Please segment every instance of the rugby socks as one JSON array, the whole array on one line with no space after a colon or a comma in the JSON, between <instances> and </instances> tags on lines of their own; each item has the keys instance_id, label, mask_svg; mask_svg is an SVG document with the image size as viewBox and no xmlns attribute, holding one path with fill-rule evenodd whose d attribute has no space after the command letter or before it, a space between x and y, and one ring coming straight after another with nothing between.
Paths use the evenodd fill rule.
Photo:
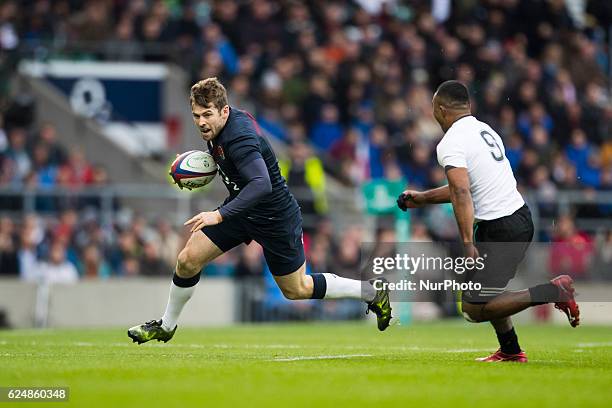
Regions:
<instances>
[{"instance_id":1,"label":"rugby socks","mask_svg":"<svg viewBox=\"0 0 612 408\"><path fill-rule=\"evenodd\" d=\"M312 299L334 299L347 298L360 299L366 302L371 302L376 295L376 291L370 283L341 277L337 275L329 273L324 273L320 274L312 274L313 284L313 290Z\"/></svg>"},{"instance_id":2,"label":"rugby socks","mask_svg":"<svg viewBox=\"0 0 612 408\"><path fill-rule=\"evenodd\" d=\"M497 337L499 342L501 351L506 354L517 354L521 352L521 349L515 331L513 327L512 329L504 333L496 332Z\"/></svg>"},{"instance_id":3,"label":"rugby socks","mask_svg":"<svg viewBox=\"0 0 612 408\"><path fill-rule=\"evenodd\" d=\"M183 278L174 273L171 285L167 306L164 314L162 318L162 326L165 330L170 331L174 329L180 314L184 306L194 293L196 284L199 282L200 277L200 273L190 278Z\"/></svg>"},{"instance_id":4,"label":"rugby socks","mask_svg":"<svg viewBox=\"0 0 612 408\"><path fill-rule=\"evenodd\" d=\"M559 288L555 285L551 283L547 283L528 288L529 292L532 306L555 302L559 301Z\"/></svg>"},{"instance_id":5,"label":"rugby socks","mask_svg":"<svg viewBox=\"0 0 612 408\"><path fill-rule=\"evenodd\" d=\"M311 275L313 280L313 292L311 296L312 299L324 299L327 289L327 284L324 275L325 274L317 273Z\"/></svg>"}]
</instances>

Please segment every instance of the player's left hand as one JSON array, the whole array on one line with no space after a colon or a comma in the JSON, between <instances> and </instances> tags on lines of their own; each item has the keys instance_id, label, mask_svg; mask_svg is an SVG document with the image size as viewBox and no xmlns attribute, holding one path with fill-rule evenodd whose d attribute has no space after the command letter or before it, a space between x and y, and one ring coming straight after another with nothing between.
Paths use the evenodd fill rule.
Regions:
<instances>
[{"instance_id":1,"label":"player's left hand","mask_svg":"<svg viewBox=\"0 0 612 408\"><path fill-rule=\"evenodd\" d=\"M466 258L471 258L475 260L480 256L479 252L476 246L471 242L468 242L464 243L464 253Z\"/></svg>"},{"instance_id":2,"label":"player's left hand","mask_svg":"<svg viewBox=\"0 0 612 408\"><path fill-rule=\"evenodd\" d=\"M206 226L216 225L222 222L222 217L219 211L215 209L215 211L202 212L196 215L189 220L184 223L185 226L192 225L190 232L192 233L201 229Z\"/></svg>"}]
</instances>

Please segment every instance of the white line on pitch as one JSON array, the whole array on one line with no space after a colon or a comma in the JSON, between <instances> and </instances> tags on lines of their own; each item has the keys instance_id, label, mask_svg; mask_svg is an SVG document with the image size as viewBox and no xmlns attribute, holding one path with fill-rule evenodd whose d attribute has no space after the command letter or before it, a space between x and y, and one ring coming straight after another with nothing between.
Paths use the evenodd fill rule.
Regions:
<instances>
[{"instance_id":1,"label":"white line on pitch","mask_svg":"<svg viewBox=\"0 0 612 408\"><path fill-rule=\"evenodd\" d=\"M223 349L301 349L316 348L311 345L279 344L228 344L220 343L208 345L206 344L163 344L153 343L148 347L171 348L212 349L210 348ZM390 351L448 353L459 353L486 352L491 349L479 348L470 348L448 349L431 347L409 346L386 346L384 351ZM64 346L87 347L133 347L133 343L127 342L97 343L80 341L65 343L39 342L33 341L28 343L31 346L55 346L60 347ZM577 347L603 347L612 346L612 342L608 343L579 343ZM346 350L356 350L363 349L363 346L347 345L338 346L338 348ZM351 354L348 356L371 356L368 354ZM6 341L2 342L0 340L0 345L8 344Z\"/></svg>"},{"instance_id":2,"label":"white line on pitch","mask_svg":"<svg viewBox=\"0 0 612 408\"><path fill-rule=\"evenodd\" d=\"M292 349L303 348L304 346L297 345L293 344L214 344L209 347L220 348L243 348L266 349Z\"/></svg>"},{"instance_id":3,"label":"white line on pitch","mask_svg":"<svg viewBox=\"0 0 612 408\"><path fill-rule=\"evenodd\" d=\"M281 362L303 361L306 360L315 360L338 359L345 359L367 357L372 357L372 354L348 354L344 355L333 355L311 356L303 356L283 358L277 358L268 361Z\"/></svg>"},{"instance_id":4,"label":"white line on pitch","mask_svg":"<svg viewBox=\"0 0 612 408\"><path fill-rule=\"evenodd\" d=\"M587 348L606 347L612 347L612 342L589 342L587 343L579 343L578 342L577 347L582 348Z\"/></svg>"}]
</instances>

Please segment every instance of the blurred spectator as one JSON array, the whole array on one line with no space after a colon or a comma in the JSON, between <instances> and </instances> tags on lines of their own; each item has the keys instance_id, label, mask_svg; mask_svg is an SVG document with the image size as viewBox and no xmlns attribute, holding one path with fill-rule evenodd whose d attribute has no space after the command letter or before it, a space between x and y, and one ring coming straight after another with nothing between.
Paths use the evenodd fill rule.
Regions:
<instances>
[{"instance_id":1,"label":"blurred spectator","mask_svg":"<svg viewBox=\"0 0 612 408\"><path fill-rule=\"evenodd\" d=\"M10 217L0 217L0 275L19 275L19 265L17 252L18 250L18 243L14 223Z\"/></svg>"},{"instance_id":2,"label":"blurred spectator","mask_svg":"<svg viewBox=\"0 0 612 408\"><path fill-rule=\"evenodd\" d=\"M138 257L131 255L126 256L128 257L123 258L119 268L119 274L126 278L139 276L140 272L140 263Z\"/></svg>"},{"instance_id":3,"label":"blurred spectator","mask_svg":"<svg viewBox=\"0 0 612 408\"><path fill-rule=\"evenodd\" d=\"M507 159L508 159L513 170L516 173L519 166L522 161L524 145L521 136L516 133L512 133L505 141L505 152Z\"/></svg>"},{"instance_id":4,"label":"blurred spectator","mask_svg":"<svg viewBox=\"0 0 612 408\"><path fill-rule=\"evenodd\" d=\"M281 173L286 180L290 189L294 190L299 200L302 213L305 217L322 215L326 213L328 208L326 193L326 182L324 169L320 159L314 155L310 147L302 141L297 141L292 144L289 152L290 160L281 160L279 163L281 169Z\"/></svg>"},{"instance_id":5,"label":"blurred spectator","mask_svg":"<svg viewBox=\"0 0 612 408\"><path fill-rule=\"evenodd\" d=\"M33 159L33 169L35 173L38 186L42 188L51 188L55 186L57 171L57 166L51 164L49 148L43 144L39 144L34 147L32 161Z\"/></svg>"},{"instance_id":6,"label":"blurred spectator","mask_svg":"<svg viewBox=\"0 0 612 408\"><path fill-rule=\"evenodd\" d=\"M344 236L342 245L338 247L336 255L334 253L330 265L330 272L334 273L340 276L349 277L355 279L359 279L360 248L362 240L362 236L360 230L356 228L349 228L346 232Z\"/></svg>"},{"instance_id":7,"label":"blurred spectator","mask_svg":"<svg viewBox=\"0 0 612 408\"><path fill-rule=\"evenodd\" d=\"M228 252L225 252L206 265L203 272L204 276L232 276L234 269L234 263L233 255Z\"/></svg>"},{"instance_id":8,"label":"blurred spectator","mask_svg":"<svg viewBox=\"0 0 612 408\"><path fill-rule=\"evenodd\" d=\"M78 187L84 185L93 183L93 167L86 161L84 153L82 149L78 147L74 147L69 154L68 158L63 167L64 167L69 175L68 184L73 187Z\"/></svg>"},{"instance_id":9,"label":"blurred spectator","mask_svg":"<svg viewBox=\"0 0 612 408\"><path fill-rule=\"evenodd\" d=\"M315 122L309 136L310 141L314 144L314 146L323 151L327 150L337 141L341 138L343 131L342 127L339 121L339 116L338 109L333 104L324 104L321 110L321 116L320 120Z\"/></svg>"},{"instance_id":10,"label":"blurred spectator","mask_svg":"<svg viewBox=\"0 0 612 408\"><path fill-rule=\"evenodd\" d=\"M50 164L56 166L61 165L65 162L66 158L66 154L65 149L61 146L57 140L57 133L56 129L54 125L50 123L46 123L42 125L39 133L38 140L39 144L43 145L47 148L48 154L48 159Z\"/></svg>"},{"instance_id":11,"label":"blurred spectator","mask_svg":"<svg viewBox=\"0 0 612 408\"><path fill-rule=\"evenodd\" d=\"M591 264L594 251L592 239L587 234L577 231L572 217L568 215L563 215L558 218L555 227L554 236L549 261L550 272L552 276L557 276L563 274L567 274L577 279L582 279L587 278Z\"/></svg>"},{"instance_id":12,"label":"blurred spectator","mask_svg":"<svg viewBox=\"0 0 612 408\"><path fill-rule=\"evenodd\" d=\"M22 230L20 236L20 244L18 253L19 269L21 279L28 281L36 281L38 278L38 265L36 248L39 242L36 237L36 230L31 226L26 224Z\"/></svg>"},{"instance_id":13,"label":"blurred spectator","mask_svg":"<svg viewBox=\"0 0 612 408\"><path fill-rule=\"evenodd\" d=\"M233 274L238 278L244 278L261 277L264 272L264 267L263 252L261 246L254 242L241 248L240 255Z\"/></svg>"},{"instance_id":14,"label":"blurred spectator","mask_svg":"<svg viewBox=\"0 0 612 408\"><path fill-rule=\"evenodd\" d=\"M142 58L142 50L140 45L138 44L134 27L133 18L128 15L123 15L119 20L114 30L114 34L106 44L105 49L109 59L122 61L123 60L137 60Z\"/></svg>"},{"instance_id":15,"label":"blurred spectator","mask_svg":"<svg viewBox=\"0 0 612 408\"><path fill-rule=\"evenodd\" d=\"M8 147L8 140L7 136L6 131L4 128L4 117L1 111L0 114L0 157L2 157L1 155L5 152Z\"/></svg>"},{"instance_id":16,"label":"blurred spectator","mask_svg":"<svg viewBox=\"0 0 612 408\"><path fill-rule=\"evenodd\" d=\"M608 280L612 280L612 230L608 230L599 237L597 245L598 249L597 254L598 254L595 265L594 270L598 273L599 277Z\"/></svg>"},{"instance_id":17,"label":"blurred spectator","mask_svg":"<svg viewBox=\"0 0 612 408\"><path fill-rule=\"evenodd\" d=\"M575 166L577 176L585 186L599 187L599 162L596 157L596 153L591 145L588 141L584 132L580 129L576 129L572 132L571 143L566 149L566 155L570 162Z\"/></svg>"},{"instance_id":18,"label":"blurred spectator","mask_svg":"<svg viewBox=\"0 0 612 408\"><path fill-rule=\"evenodd\" d=\"M412 225L412 229L410 237L412 242L432 242L432 239L429 233L425 224L418 222L414 222Z\"/></svg>"},{"instance_id":19,"label":"blurred spectator","mask_svg":"<svg viewBox=\"0 0 612 408\"><path fill-rule=\"evenodd\" d=\"M368 153L370 165L369 168L369 175L371 179L376 179L383 178L384 174L384 169L386 162L390 159L391 151L388 141L388 134L385 127L378 125L372 129L370 136L369 147Z\"/></svg>"},{"instance_id":20,"label":"blurred spectator","mask_svg":"<svg viewBox=\"0 0 612 408\"><path fill-rule=\"evenodd\" d=\"M329 263L330 265L328 249L326 244L329 244L325 240L319 239L315 239L313 243L309 252L308 263L310 267L312 273L325 273L329 272Z\"/></svg>"},{"instance_id":21,"label":"blurred spectator","mask_svg":"<svg viewBox=\"0 0 612 408\"><path fill-rule=\"evenodd\" d=\"M178 254L182 247L181 238L172 227L168 221L164 219L162 219L158 222L157 227L159 255L161 259L165 263L171 267L170 269L174 268Z\"/></svg>"},{"instance_id":22,"label":"blurred spectator","mask_svg":"<svg viewBox=\"0 0 612 408\"><path fill-rule=\"evenodd\" d=\"M71 30L75 39L86 42L90 42L94 41L99 42L107 39L111 29L110 11L107 2L101 1L90 0L85 3L84 10L73 16L71 23Z\"/></svg>"},{"instance_id":23,"label":"blurred spectator","mask_svg":"<svg viewBox=\"0 0 612 408\"><path fill-rule=\"evenodd\" d=\"M142 276L163 276L167 277L172 275L174 269L162 259L159 254L159 249L155 242L149 241L144 244L142 257L140 259L139 271Z\"/></svg>"},{"instance_id":24,"label":"blurred spectator","mask_svg":"<svg viewBox=\"0 0 612 408\"><path fill-rule=\"evenodd\" d=\"M66 259L66 247L60 243L53 243L50 248L47 261L42 262L39 266L38 277L41 281L48 283L73 283L77 281L79 277L76 267Z\"/></svg>"},{"instance_id":25,"label":"blurred spectator","mask_svg":"<svg viewBox=\"0 0 612 408\"><path fill-rule=\"evenodd\" d=\"M82 261L80 267L80 274L82 278L107 278L111 276L110 268L102 257L99 249L96 245L90 244L84 248L82 255Z\"/></svg>"},{"instance_id":26,"label":"blurred spectator","mask_svg":"<svg viewBox=\"0 0 612 408\"><path fill-rule=\"evenodd\" d=\"M30 157L26 150L27 135L25 129L21 128L13 128L9 133L9 148L7 149L3 163L2 175L0 179L0 184L6 184L19 185L30 171L32 164Z\"/></svg>"}]
</instances>

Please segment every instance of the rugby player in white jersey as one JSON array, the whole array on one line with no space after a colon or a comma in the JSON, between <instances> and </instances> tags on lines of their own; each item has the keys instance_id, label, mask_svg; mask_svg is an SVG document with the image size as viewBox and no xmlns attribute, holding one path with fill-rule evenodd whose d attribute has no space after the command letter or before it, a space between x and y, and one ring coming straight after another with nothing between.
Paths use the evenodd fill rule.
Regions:
<instances>
[{"instance_id":1,"label":"rugby player in white jersey","mask_svg":"<svg viewBox=\"0 0 612 408\"><path fill-rule=\"evenodd\" d=\"M534 229L530 211L518 190L501 138L491 127L472 116L467 87L457 81L446 81L439 86L433 98L434 116L445 133L437 148L437 160L447 173L448 185L422 192L410 190L404 191L397 200L400 209L415 208L430 204L452 203L466 257L475 258L486 252L488 258L482 271L472 269L465 280L482 285L480 290L462 292L462 313L469 322L490 322L495 329L500 346L496 353L477 360L488 362L508 361L527 362L527 356L521 349L512 323L511 316L531 306L550 303L566 314L572 327L579 325L579 309L574 298L573 280L567 275L559 276L547 283L518 291L507 291L506 286L513 277L533 237Z\"/></svg>"}]
</instances>

